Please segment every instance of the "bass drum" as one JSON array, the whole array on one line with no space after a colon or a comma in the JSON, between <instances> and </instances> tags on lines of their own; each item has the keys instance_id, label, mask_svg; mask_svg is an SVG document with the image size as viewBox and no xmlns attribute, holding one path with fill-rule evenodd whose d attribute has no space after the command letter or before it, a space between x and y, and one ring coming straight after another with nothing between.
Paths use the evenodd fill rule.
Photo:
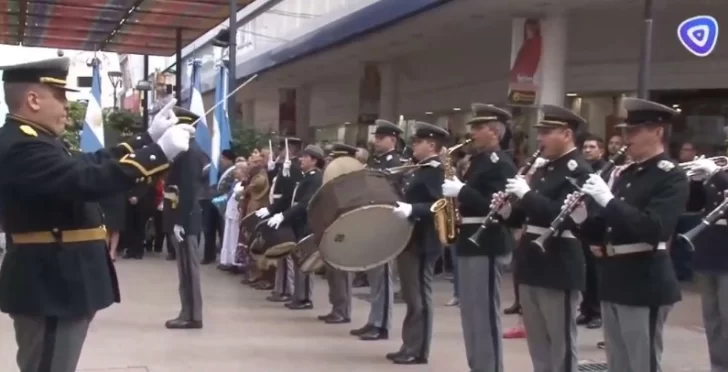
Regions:
<instances>
[{"instance_id":1,"label":"bass drum","mask_svg":"<svg viewBox=\"0 0 728 372\"><path fill-rule=\"evenodd\" d=\"M239 242L249 247L251 244L252 240L255 236L256 228L258 224L263 220L254 213L256 212L252 212L241 219L240 224L240 233Z\"/></svg>"},{"instance_id":2,"label":"bass drum","mask_svg":"<svg viewBox=\"0 0 728 372\"><path fill-rule=\"evenodd\" d=\"M392 260L406 248L412 234L413 226L409 220L397 217L392 212L397 201L402 201L387 175L382 172L367 169L357 171L338 176L322 186L312 198L308 207L308 221L317 243L321 255L325 261L335 268L346 271L363 271L379 266Z\"/></svg>"},{"instance_id":3,"label":"bass drum","mask_svg":"<svg viewBox=\"0 0 728 372\"><path fill-rule=\"evenodd\" d=\"M364 165L358 160L354 158L348 156L345 156L334 159L325 167L322 177L322 184L325 184L336 178L345 174L351 173L363 169Z\"/></svg>"},{"instance_id":4,"label":"bass drum","mask_svg":"<svg viewBox=\"0 0 728 372\"><path fill-rule=\"evenodd\" d=\"M292 229L287 225L281 225L277 230L267 225L267 220L258 223L255 229L255 236L250 247L252 255L257 256L263 256L270 259L278 259L283 258L290 254L296 247L296 240Z\"/></svg>"},{"instance_id":5,"label":"bass drum","mask_svg":"<svg viewBox=\"0 0 728 372\"><path fill-rule=\"evenodd\" d=\"M324 261L322 260L312 233L301 240L298 244L295 252L293 256L302 273L307 274L311 274L321 269L324 265Z\"/></svg>"}]
</instances>

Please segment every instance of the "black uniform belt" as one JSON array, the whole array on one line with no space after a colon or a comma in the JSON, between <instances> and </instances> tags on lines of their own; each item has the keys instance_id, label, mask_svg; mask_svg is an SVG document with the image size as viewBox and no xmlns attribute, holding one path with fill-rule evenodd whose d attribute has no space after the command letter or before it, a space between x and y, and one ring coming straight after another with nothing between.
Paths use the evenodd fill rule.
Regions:
<instances>
[{"instance_id":1,"label":"black uniform belt","mask_svg":"<svg viewBox=\"0 0 728 372\"><path fill-rule=\"evenodd\" d=\"M93 228L61 231L57 229L50 231L46 231L19 233L10 233L13 244L21 245L24 244L47 244L60 242L65 243L76 243L102 240L106 240L107 236L107 232L105 226L100 226Z\"/></svg>"}]
</instances>

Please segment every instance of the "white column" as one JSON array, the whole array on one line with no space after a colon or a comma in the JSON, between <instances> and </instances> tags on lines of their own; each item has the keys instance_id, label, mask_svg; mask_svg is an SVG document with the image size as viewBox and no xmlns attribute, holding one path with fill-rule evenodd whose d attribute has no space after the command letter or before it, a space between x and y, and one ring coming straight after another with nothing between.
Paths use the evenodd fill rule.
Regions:
<instances>
[{"instance_id":1,"label":"white column","mask_svg":"<svg viewBox=\"0 0 728 372\"><path fill-rule=\"evenodd\" d=\"M399 90L400 70L397 64L392 62L379 64L379 69L381 80L381 91L379 113L379 118L396 123L401 113L399 111Z\"/></svg>"},{"instance_id":2,"label":"white column","mask_svg":"<svg viewBox=\"0 0 728 372\"><path fill-rule=\"evenodd\" d=\"M556 15L541 20L542 50L542 54L540 67L541 73L540 104L564 105L566 95L565 86L565 73L567 49L567 19L562 15Z\"/></svg>"},{"instance_id":3,"label":"white column","mask_svg":"<svg viewBox=\"0 0 728 372\"><path fill-rule=\"evenodd\" d=\"M295 114L296 132L297 137L301 138L305 143L309 143L314 140L312 131L311 130L310 116L311 108L311 86L307 84L299 87L296 90Z\"/></svg>"}]
</instances>

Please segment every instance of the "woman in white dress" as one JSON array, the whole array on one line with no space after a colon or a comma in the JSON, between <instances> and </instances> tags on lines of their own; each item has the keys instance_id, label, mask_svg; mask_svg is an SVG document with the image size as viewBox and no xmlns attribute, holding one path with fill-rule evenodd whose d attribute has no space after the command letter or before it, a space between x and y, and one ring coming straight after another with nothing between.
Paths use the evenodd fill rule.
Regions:
<instances>
[{"instance_id":1,"label":"woman in white dress","mask_svg":"<svg viewBox=\"0 0 728 372\"><path fill-rule=\"evenodd\" d=\"M239 230L239 219L238 202L244 190L242 182L247 173L247 164L244 160L235 164L235 176L236 182L231 193L229 194L224 214L224 218L225 224L220 256L220 269L236 273L240 272L241 265L236 263L235 256L238 242Z\"/></svg>"}]
</instances>

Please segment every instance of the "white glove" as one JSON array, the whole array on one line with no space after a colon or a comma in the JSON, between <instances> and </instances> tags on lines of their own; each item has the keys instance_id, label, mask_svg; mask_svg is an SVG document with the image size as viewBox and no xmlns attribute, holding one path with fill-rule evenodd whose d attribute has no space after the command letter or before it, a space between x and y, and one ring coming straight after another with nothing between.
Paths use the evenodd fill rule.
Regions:
<instances>
[{"instance_id":1,"label":"white glove","mask_svg":"<svg viewBox=\"0 0 728 372\"><path fill-rule=\"evenodd\" d=\"M571 212L570 216L576 224L581 224L588 216L586 207L583 202L579 202L575 209ZM580 194L579 190L568 195L563 204L560 210L566 210L567 206L572 204L579 195Z\"/></svg>"},{"instance_id":2,"label":"white glove","mask_svg":"<svg viewBox=\"0 0 728 372\"><path fill-rule=\"evenodd\" d=\"M234 186L233 191L235 195L239 195L243 192L245 188L244 187L241 183L238 183Z\"/></svg>"},{"instance_id":3,"label":"white glove","mask_svg":"<svg viewBox=\"0 0 728 372\"><path fill-rule=\"evenodd\" d=\"M174 225L173 230L174 235L176 240L179 242L185 241L184 240L185 231L183 227L179 225Z\"/></svg>"},{"instance_id":4,"label":"white glove","mask_svg":"<svg viewBox=\"0 0 728 372\"><path fill-rule=\"evenodd\" d=\"M193 126L186 124L181 124L174 126L165 132L164 133L157 143L161 148L168 160L172 161L179 153L189 150L189 142L192 134L196 132Z\"/></svg>"},{"instance_id":5,"label":"white glove","mask_svg":"<svg viewBox=\"0 0 728 372\"><path fill-rule=\"evenodd\" d=\"M720 166L716 165L714 161L707 159L703 156L698 157L689 166L685 167L686 172L688 177L693 180L700 181L710 178L714 174L720 170Z\"/></svg>"},{"instance_id":6,"label":"white glove","mask_svg":"<svg viewBox=\"0 0 728 372\"><path fill-rule=\"evenodd\" d=\"M261 208L255 212L256 216L260 218L265 218L270 215L270 213L268 209L264 207L265 208Z\"/></svg>"},{"instance_id":7,"label":"white glove","mask_svg":"<svg viewBox=\"0 0 728 372\"><path fill-rule=\"evenodd\" d=\"M397 207L393 208L393 213L397 216L401 218L408 218L412 213L412 205L407 203L397 202Z\"/></svg>"},{"instance_id":8,"label":"white glove","mask_svg":"<svg viewBox=\"0 0 728 372\"><path fill-rule=\"evenodd\" d=\"M538 157L534 162L533 167L534 169L538 169L541 168L547 164L550 161L546 159L541 157Z\"/></svg>"},{"instance_id":9,"label":"white glove","mask_svg":"<svg viewBox=\"0 0 728 372\"><path fill-rule=\"evenodd\" d=\"M274 170L276 165L275 161L271 158L269 158L267 166L269 171L273 171Z\"/></svg>"},{"instance_id":10,"label":"white glove","mask_svg":"<svg viewBox=\"0 0 728 372\"><path fill-rule=\"evenodd\" d=\"M159 211L163 211L163 204L165 203L161 202L160 202L157 207L158 212Z\"/></svg>"},{"instance_id":11,"label":"white glove","mask_svg":"<svg viewBox=\"0 0 728 372\"><path fill-rule=\"evenodd\" d=\"M505 192L508 194L512 194L521 199L530 189L527 182L524 177L520 176L516 176L515 178L511 178L507 180Z\"/></svg>"},{"instance_id":12,"label":"white glove","mask_svg":"<svg viewBox=\"0 0 728 372\"><path fill-rule=\"evenodd\" d=\"M291 160L285 160L283 164L282 175L285 177L290 177Z\"/></svg>"},{"instance_id":13,"label":"white glove","mask_svg":"<svg viewBox=\"0 0 728 372\"><path fill-rule=\"evenodd\" d=\"M272 228L277 229L283 221L284 219L282 213L278 213L272 217L267 221L267 225Z\"/></svg>"},{"instance_id":14,"label":"white glove","mask_svg":"<svg viewBox=\"0 0 728 372\"><path fill-rule=\"evenodd\" d=\"M456 176L451 180L446 178L442 186L442 192L445 197L457 197L461 190L464 185L464 183L460 181Z\"/></svg>"},{"instance_id":15,"label":"white glove","mask_svg":"<svg viewBox=\"0 0 728 372\"><path fill-rule=\"evenodd\" d=\"M502 192L498 192L493 194L491 198L490 209L494 209L498 206L502 206L495 212L505 218L509 217L512 211L512 207L510 203L506 201L509 195L503 192Z\"/></svg>"},{"instance_id":16,"label":"white glove","mask_svg":"<svg viewBox=\"0 0 728 372\"><path fill-rule=\"evenodd\" d=\"M600 206L605 207L614 197L608 185L600 176L595 174L591 174L589 178L582 188L582 192L592 197Z\"/></svg>"},{"instance_id":17,"label":"white glove","mask_svg":"<svg viewBox=\"0 0 728 372\"><path fill-rule=\"evenodd\" d=\"M173 98L155 115L148 129L148 133L151 138L155 142L160 139L167 130L179 122L179 120L173 112L173 108L178 100Z\"/></svg>"}]
</instances>

